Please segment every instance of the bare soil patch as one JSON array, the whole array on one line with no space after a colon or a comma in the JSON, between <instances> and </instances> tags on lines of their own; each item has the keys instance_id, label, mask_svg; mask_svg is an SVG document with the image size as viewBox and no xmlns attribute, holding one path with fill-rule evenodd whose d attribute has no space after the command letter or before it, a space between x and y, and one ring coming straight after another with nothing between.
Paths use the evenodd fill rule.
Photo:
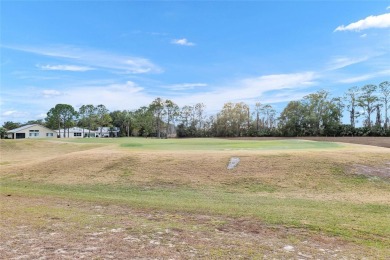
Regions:
<instances>
[{"instance_id":1,"label":"bare soil patch","mask_svg":"<svg viewBox=\"0 0 390 260\"><path fill-rule=\"evenodd\" d=\"M376 166L371 166L358 164L354 164L352 167L352 173L358 175L365 176L371 178L379 178L386 179L390 180L390 161L385 164L386 165Z\"/></svg>"}]
</instances>

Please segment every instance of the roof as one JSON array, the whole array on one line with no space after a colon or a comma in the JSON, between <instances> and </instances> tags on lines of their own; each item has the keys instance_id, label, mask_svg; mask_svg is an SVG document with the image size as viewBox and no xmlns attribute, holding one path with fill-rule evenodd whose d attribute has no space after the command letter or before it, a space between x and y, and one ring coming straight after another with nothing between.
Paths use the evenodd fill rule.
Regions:
<instances>
[{"instance_id":1,"label":"roof","mask_svg":"<svg viewBox=\"0 0 390 260\"><path fill-rule=\"evenodd\" d=\"M42 125L38 124L30 124L32 125L27 125L14 129L7 131L7 133L14 133L30 128L35 127L37 126L42 127L54 132L54 131Z\"/></svg>"}]
</instances>

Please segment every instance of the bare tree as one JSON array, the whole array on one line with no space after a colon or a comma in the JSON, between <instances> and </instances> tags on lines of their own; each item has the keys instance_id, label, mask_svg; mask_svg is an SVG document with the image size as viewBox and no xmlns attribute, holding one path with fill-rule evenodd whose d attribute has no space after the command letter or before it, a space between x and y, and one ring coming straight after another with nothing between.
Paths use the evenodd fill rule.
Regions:
<instances>
[{"instance_id":1,"label":"bare tree","mask_svg":"<svg viewBox=\"0 0 390 260\"><path fill-rule=\"evenodd\" d=\"M359 90L358 87L355 86L351 88L345 93L344 100L349 103L347 103L347 107L349 114L350 119L350 123L353 128L355 128L355 120L358 116L359 115L356 110L357 105L358 107L358 101L357 103Z\"/></svg>"},{"instance_id":2,"label":"bare tree","mask_svg":"<svg viewBox=\"0 0 390 260\"><path fill-rule=\"evenodd\" d=\"M382 96L381 95L380 99L384 104L384 110L385 114L384 123L384 128L387 129L389 128L389 122L388 111L390 107L389 100L390 102L390 82L386 81L385 81L379 84L379 86L380 92Z\"/></svg>"}]
</instances>

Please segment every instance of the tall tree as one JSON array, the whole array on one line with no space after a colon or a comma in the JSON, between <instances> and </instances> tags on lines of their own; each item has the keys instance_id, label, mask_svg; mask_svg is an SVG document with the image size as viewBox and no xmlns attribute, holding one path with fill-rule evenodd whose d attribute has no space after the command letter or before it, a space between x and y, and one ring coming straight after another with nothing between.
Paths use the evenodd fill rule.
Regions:
<instances>
[{"instance_id":1,"label":"tall tree","mask_svg":"<svg viewBox=\"0 0 390 260\"><path fill-rule=\"evenodd\" d=\"M390 107L389 100L390 102L390 83L389 81L385 81L381 83L380 82L379 87L381 96L380 99L383 102L384 106L385 117L384 120L384 125L385 129L388 129L389 127L389 122L390 120L388 116L388 111Z\"/></svg>"},{"instance_id":2,"label":"tall tree","mask_svg":"<svg viewBox=\"0 0 390 260\"><path fill-rule=\"evenodd\" d=\"M156 123L157 138L161 138L161 132L162 118L164 114L164 102L161 98L157 97L150 105L150 109L155 117Z\"/></svg>"},{"instance_id":3,"label":"tall tree","mask_svg":"<svg viewBox=\"0 0 390 260\"><path fill-rule=\"evenodd\" d=\"M83 127L83 132L85 127L88 129L88 137L90 137L90 131L95 129L97 125L97 109L94 105L90 104L86 105L84 105L79 108L80 122L79 121L81 127ZM84 137L84 132L83 135Z\"/></svg>"},{"instance_id":4,"label":"tall tree","mask_svg":"<svg viewBox=\"0 0 390 260\"><path fill-rule=\"evenodd\" d=\"M353 87L348 89L344 96L344 99L347 103L347 107L349 115L351 128L352 127L355 128L355 120L359 115L359 113L357 113L356 109L358 105L358 102L359 88L355 86Z\"/></svg>"},{"instance_id":5,"label":"tall tree","mask_svg":"<svg viewBox=\"0 0 390 260\"><path fill-rule=\"evenodd\" d=\"M264 116L264 121L263 126L269 129L270 129L274 127L275 119L276 112L271 105L267 104L268 105L264 105L262 109Z\"/></svg>"},{"instance_id":6,"label":"tall tree","mask_svg":"<svg viewBox=\"0 0 390 260\"><path fill-rule=\"evenodd\" d=\"M191 115L193 114L193 110L194 110L193 106L189 106L187 105L183 107L180 112L180 119L182 123L185 127L189 127L189 126L191 122Z\"/></svg>"},{"instance_id":7,"label":"tall tree","mask_svg":"<svg viewBox=\"0 0 390 260\"><path fill-rule=\"evenodd\" d=\"M378 101L378 97L375 95L376 89L377 91L377 86L375 85L369 84L371 85L365 85L365 86L361 88L361 93L359 97L358 98L358 105L364 110L364 114L366 117L364 125L370 128L371 128L372 124L371 119L371 115L375 110L376 102Z\"/></svg>"},{"instance_id":8,"label":"tall tree","mask_svg":"<svg viewBox=\"0 0 390 260\"><path fill-rule=\"evenodd\" d=\"M376 113L376 117L375 126L377 127L381 127L382 120L381 119L381 109L382 105L378 103L375 106Z\"/></svg>"},{"instance_id":9,"label":"tall tree","mask_svg":"<svg viewBox=\"0 0 390 260\"><path fill-rule=\"evenodd\" d=\"M260 102L256 102L255 106L256 120L256 131L259 132L260 123L259 119L260 121L260 114L262 110L262 104Z\"/></svg>"},{"instance_id":10,"label":"tall tree","mask_svg":"<svg viewBox=\"0 0 390 260\"><path fill-rule=\"evenodd\" d=\"M103 105L101 104L96 107L96 113L97 123L100 127L100 137L102 137L102 131L103 127L105 127L109 126L112 121L112 119L109 114L109 110Z\"/></svg>"},{"instance_id":11,"label":"tall tree","mask_svg":"<svg viewBox=\"0 0 390 260\"><path fill-rule=\"evenodd\" d=\"M6 137L7 133L7 129L3 128L5 127L0 127L0 138L2 139Z\"/></svg>"},{"instance_id":12,"label":"tall tree","mask_svg":"<svg viewBox=\"0 0 390 260\"><path fill-rule=\"evenodd\" d=\"M248 105L242 102L236 103L229 102L225 103L221 111L218 113L216 122L217 126L217 136L242 136L246 134L247 132L248 115Z\"/></svg>"},{"instance_id":13,"label":"tall tree","mask_svg":"<svg viewBox=\"0 0 390 260\"><path fill-rule=\"evenodd\" d=\"M280 115L279 120L279 126L284 136L299 136L303 134L304 132L305 125L304 121L304 117L305 109L301 101L290 101L284 109Z\"/></svg>"},{"instance_id":14,"label":"tall tree","mask_svg":"<svg viewBox=\"0 0 390 260\"><path fill-rule=\"evenodd\" d=\"M136 131L137 131L139 135L147 137L150 133L152 133L154 126L154 117L153 112L150 108L150 107L143 106L135 111L133 114L134 122L134 127Z\"/></svg>"},{"instance_id":15,"label":"tall tree","mask_svg":"<svg viewBox=\"0 0 390 260\"><path fill-rule=\"evenodd\" d=\"M131 134L132 125L133 121L133 116L134 118L133 112L127 110L123 110L123 111L118 110L110 113L110 117L112 118L112 124L120 129L120 132L121 136L125 136L129 137Z\"/></svg>"},{"instance_id":16,"label":"tall tree","mask_svg":"<svg viewBox=\"0 0 390 260\"><path fill-rule=\"evenodd\" d=\"M179 114L179 108L177 104L170 100L165 100L164 104L166 112L167 121L166 132L167 138L170 133L169 129L171 128L170 123L174 123L172 124L175 125L174 122L176 118Z\"/></svg>"},{"instance_id":17,"label":"tall tree","mask_svg":"<svg viewBox=\"0 0 390 260\"><path fill-rule=\"evenodd\" d=\"M316 93L313 93L308 95L303 98L303 103L305 107L305 120L308 124L309 127L310 128L306 129L310 131L310 135L319 135L321 131L323 121L322 120L325 108L325 104L327 97L329 93L323 90Z\"/></svg>"},{"instance_id":18,"label":"tall tree","mask_svg":"<svg viewBox=\"0 0 390 260\"><path fill-rule=\"evenodd\" d=\"M343 101L343 98L341 97L337 97L332 99L332 103L334 103L336 105L338 112L340 116L339 117L339 123L341 126L342 122L342 116L345 105Z\"/></svg>"},{"instance_id":19,"label":"tall tree","mask_svg":"<svg viewBox=\"0 0 390 260\"><path fill-rule=\"evenodd\" d=\"M198 130L201 130L202 128L202 124L204 119L204 115L205 105L202 103L197 103L194 107L194 112L196 116L196 120L198 124Z\"/></svg>"},{"instance_id":20,"label":"tall tree","mask_svg":"<svg viewBox=\"0 0 390 260\"><path fill-rule=\"evenodd\" d=\"M55 106L54 108L52 108L47 112L47 116L45 120L46 122L46 127L53 129L58 129L58 133L57 137L61 137L60 133L61 127L61 120L60 115L58 109L57 111Z\"/></svg>"},{"instance_id":21,"label":"tall tree","mask_svg":"<svg viewBox=\"0 0 390 260\"><path fill-rule=\"evenodd\" d=\"M6 129L6 130L10 130L15 129L21 126L21 124L16 122L11 121L7 121L5 122L4 122L2 127Z\"/></svg>"},{"instance_id":22,"label":"tall tree","mask_svg":"<svg viewBox=\"0 0 390 260\"><path fill-rule=\"evenodd\" d=\"M67 126L69 128L73 123L73 121L77 115L77 113L73 107L71 105L67 104L57 104L54 108L50 109L47 115L46 121L51 125L58 124L59 134L61 125L62 124L64 132L63 131L63 136L65 139L66 135L66 130ZM69 131L68 133L68 138L69 136Z\"/></svg>"}]
</instances>

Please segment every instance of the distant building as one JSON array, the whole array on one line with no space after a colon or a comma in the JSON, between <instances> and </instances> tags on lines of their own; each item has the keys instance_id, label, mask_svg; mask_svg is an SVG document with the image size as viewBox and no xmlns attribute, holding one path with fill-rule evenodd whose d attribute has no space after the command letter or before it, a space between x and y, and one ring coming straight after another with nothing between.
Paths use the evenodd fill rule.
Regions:
<instances>
[{"instance_id":1,"label":"distant building","mask_svg":"<svg viewBox=\"0 0 390 260\"><path fill-rule=\"evenodd\" d=\"M120 131L118 127L98 127L98 130L96 132L98 135L98 137L118 137Z\"/></svg>"},{"instance_id":2,"label":"distant building","mask_svg":"<svg viewBox=\"0 0 390 260\"><path fill-rule=\"evenodd\" d=\"M64 129L57 130L55 131L59 136L61 138L79 138L94 137L98 137L98 135L97 131L93 131L88 129L77 127L74 127L70 128L66 128L65 131L65 135L64 133Z\"/></svg>"},{"instance_id":3,"label":"distant building","mask_svg":"<svg viewBox=\"0 0 390 260\"><path fill-rule=\"evenodd\" d=\"M27 125L8 131L7 132L7 137L11 139L15 139L34 138L53 138L57 137L57 133L54 131L41 125L37 124L33 124L31 125Z\"/></svg>"},{"instance_id":4,"label":"distant building","mask_svg":"<svg viewBox=\"0 0 390 260\"><path fill-rule=\"evenodd\" d=\"M90 138L101 137L118 137L119 135L119 128L113 127L100 127L96 130L92 130L86 129L85 128L73 127L74 128L69 128L65 129L65 137L64 134L64 129L57 130L55 131L59 134L60 138L85 138L92 137Z\"/></svg>"}]
</instances>

